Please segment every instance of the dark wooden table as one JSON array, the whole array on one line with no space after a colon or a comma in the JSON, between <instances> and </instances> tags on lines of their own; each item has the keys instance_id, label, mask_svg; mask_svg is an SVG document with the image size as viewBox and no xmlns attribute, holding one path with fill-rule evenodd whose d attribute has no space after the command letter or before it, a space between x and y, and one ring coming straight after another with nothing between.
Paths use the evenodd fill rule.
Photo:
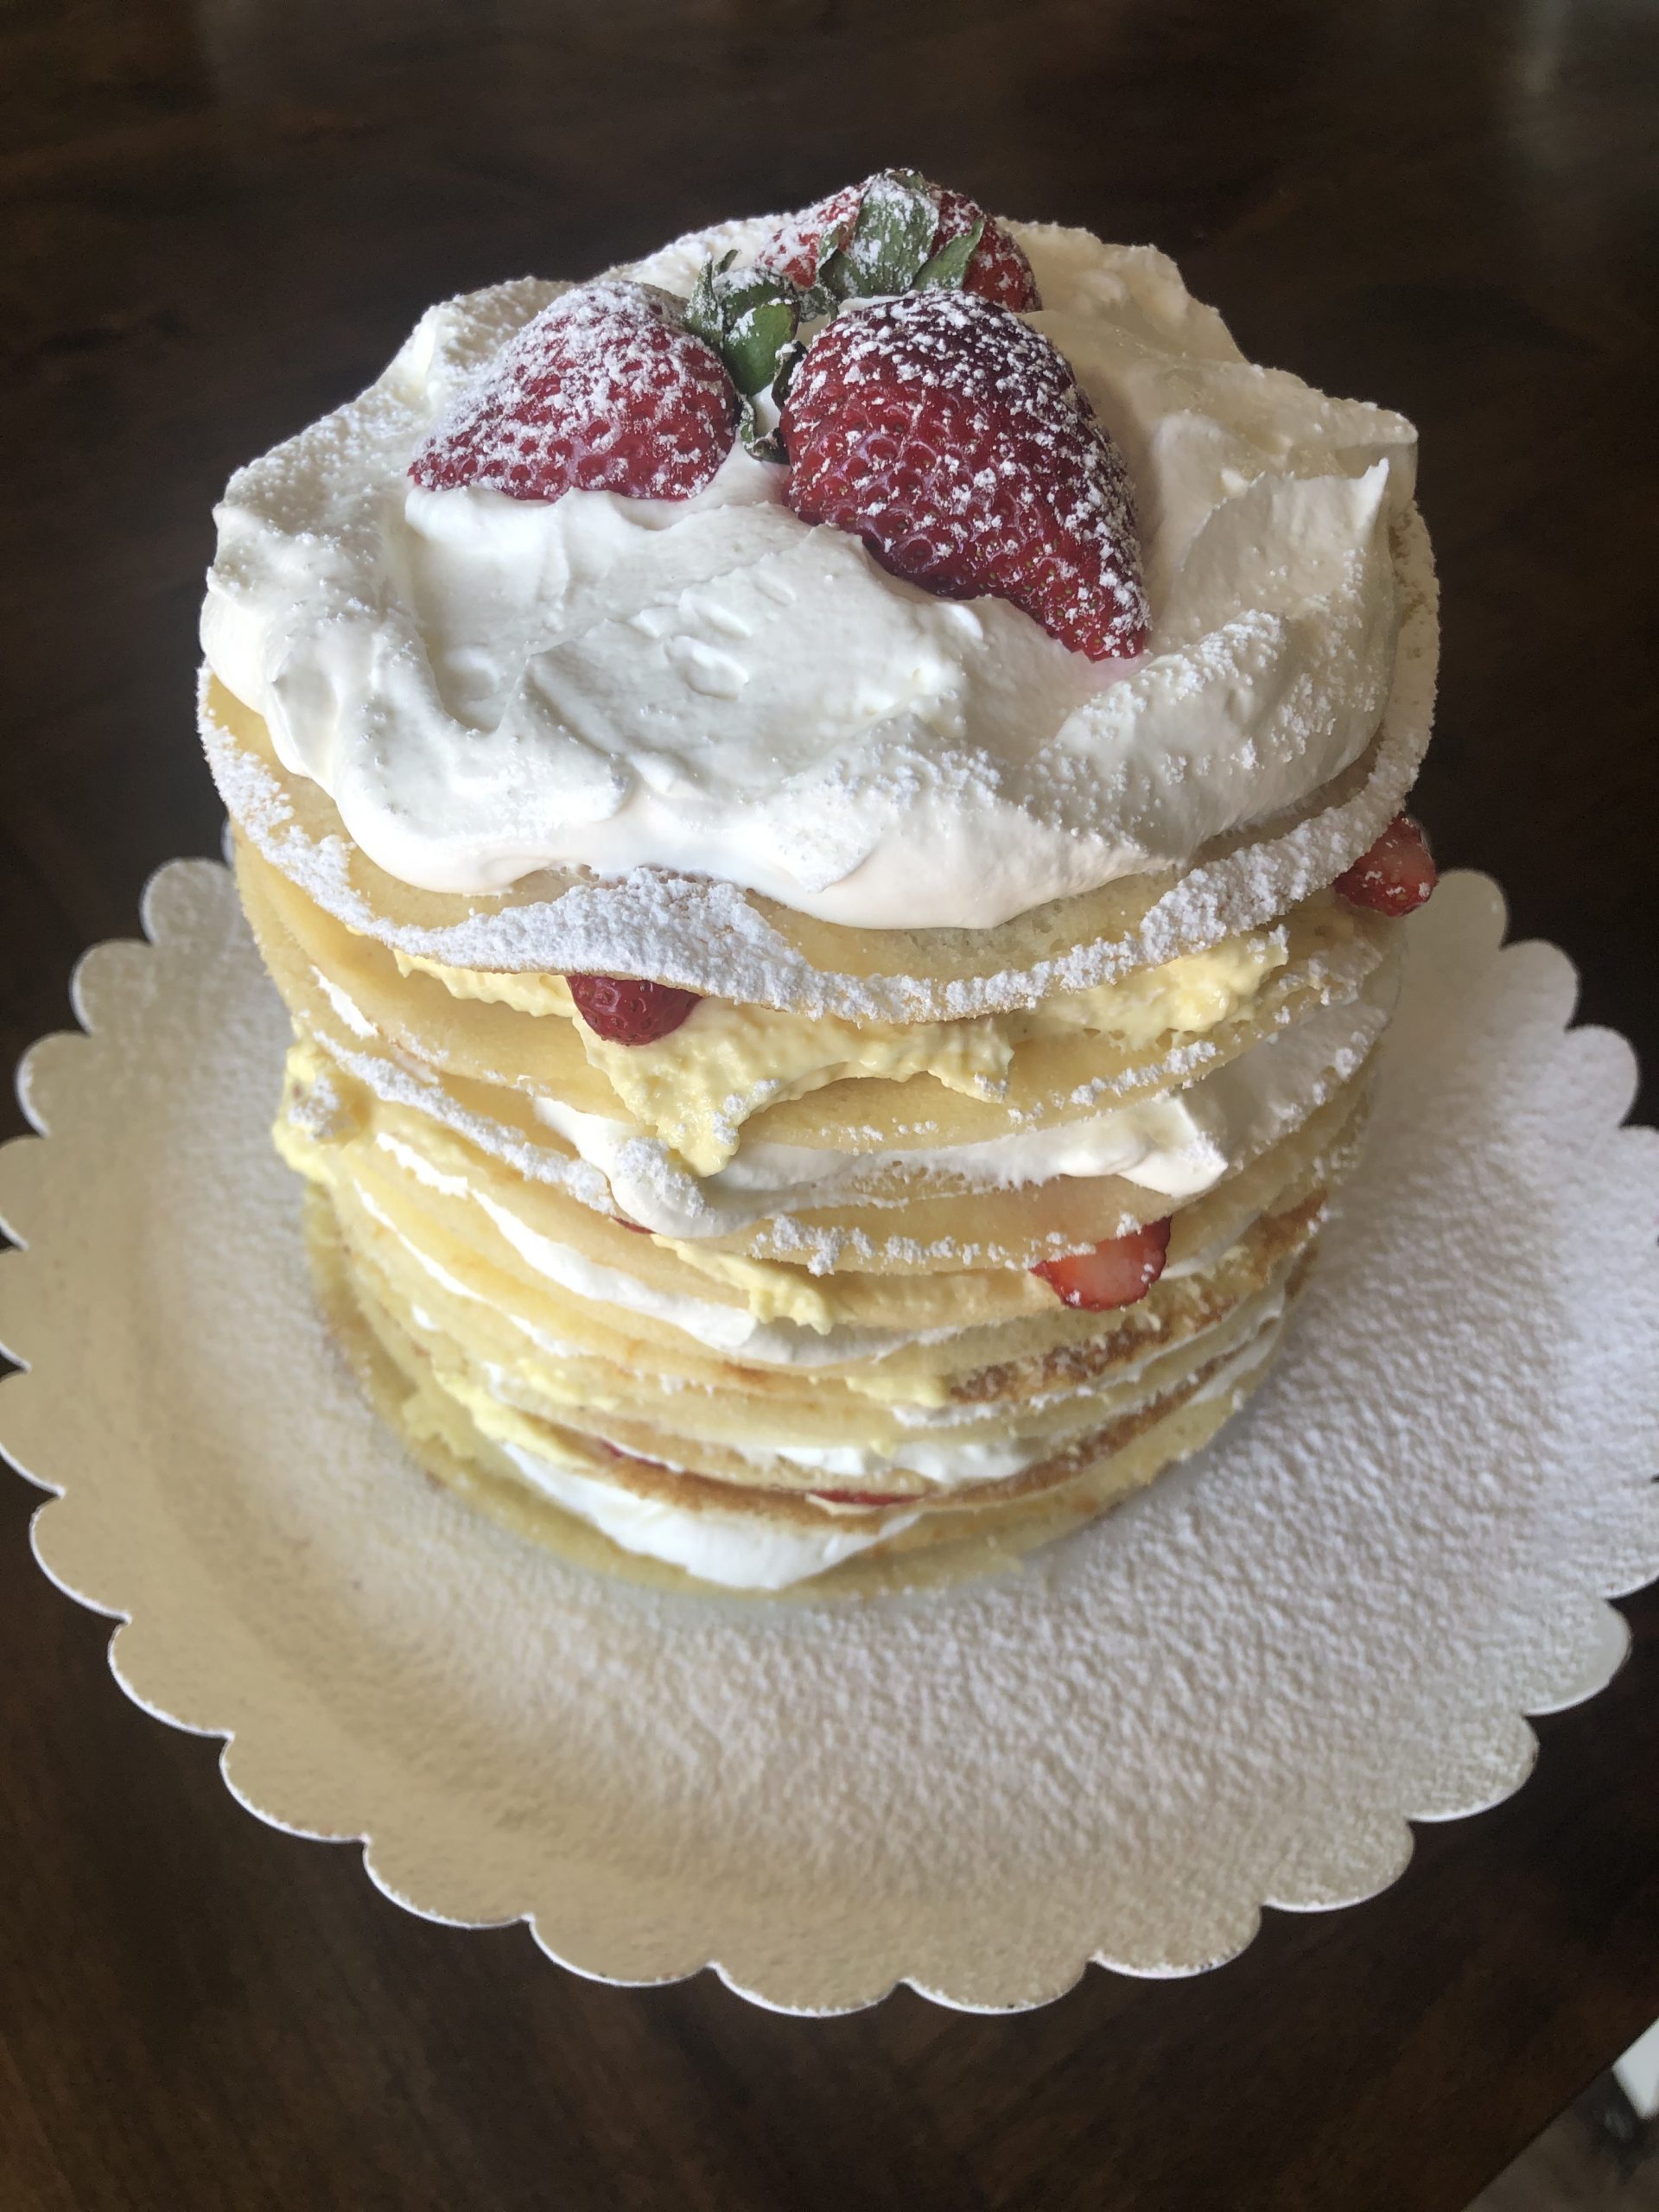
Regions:
<instances>
[{"instance_id":1,"label":"dark wooden table","mask_svg":"<svg viewBox=\"0 0 1659 2212\"><path fill-rule=\"evenodd\" d=\"M228 471L368 380L432 297L527 270L577 275L715 216L795 203L892 160L912 160L1001 207L1161 243L1255 355L1414 415L1446 590L1444 708L1421 804L1446 859L1499 874L1522 931L1555 938L1583 967L1585 1009L1653 1050L1659 1033L1651 911L1659 753L1643 629L1652 601L1658 17L1646 0L1369 0L1369 5L951 0L14 0L1 16L0 572L6 610L0 849L0 1039L10 1054L65 1018L68 969L87 941L130 931L143 878L169 855L216 850L219 813L192 733L194 630L213 499ZM1634 1600L1635 1657L1592 1707L1545 1723L1539 1773L1504 1808L1422 1835L1413 1868L1383 1898L1333 1916L1272 1916L1249 1953L1214 1975L1160 1986L1096 1973L1046 2012L1004 2019L954 2017L904 1993L866 2014L816 2025L767 2016L706 1978L651 1993L590 1986L547 1964L522 1930L449 1932L405 1916L372 1890L353 1853L282 1838L243 1814L219 1785L213 1746L159 1728L124 1700L105 1667L106 1625L65 1602L29 1560L30 1492L8 1479L0 1501L0 2206L33 2208L1179 2208L1452 2212L1659 2010L1659 1602Z\"/></svg>"}]
</instances>

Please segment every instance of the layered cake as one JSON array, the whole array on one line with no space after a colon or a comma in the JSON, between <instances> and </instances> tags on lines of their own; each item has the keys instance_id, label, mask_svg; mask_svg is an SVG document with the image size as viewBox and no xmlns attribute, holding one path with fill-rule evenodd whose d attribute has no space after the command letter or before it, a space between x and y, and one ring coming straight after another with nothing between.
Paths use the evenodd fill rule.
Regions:
<instances>
[{"instance_id":1,"label":"layered cake","mask_svg":"<svg viewBox=\"0 0 1659 2212\"><path fill-rule=\"evenodd\" d=\"M202 734L233 832L244 905L295 1027L276 1141L308 1185L308 1233L324 1311L383 1413L427 1471L521 1531L591 1567L690 1589L832 1594L945 1580L1003 1565L1093 1518L1207 1441L1265 1376L1363 1128L1368 1071L1395 994L1402 916L1429 894L1433 867L1403 806L1428 737L1437 626L1408 423L1251 364L1160 252L991 217L958 194L893 170L794 216L729 223L585 283L512 282L433 308L370 390L232 480L203 615Z\"/></svg>"}]
</instances>

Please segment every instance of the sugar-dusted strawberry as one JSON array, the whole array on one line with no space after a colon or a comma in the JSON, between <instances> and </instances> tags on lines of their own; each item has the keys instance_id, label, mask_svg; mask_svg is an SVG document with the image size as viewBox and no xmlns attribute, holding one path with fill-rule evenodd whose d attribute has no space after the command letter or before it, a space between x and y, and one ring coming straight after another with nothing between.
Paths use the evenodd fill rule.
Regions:
<instances>
[{"instance_id":1,"label":"sugar-dusted strawberry","mask_svg":"<svg viewBox=\"0 0 1659 2212\"><path fill-rule=\"evenodd\" d=\"M982 223L982 232L967 267L962 289L1014 310L1030 312L1040 309L1041 302L1031 265L1023 250L1007 231L966 195L948 188L937 188L940 219L931 249L935 255L946 245Z\"/></svg>"},{"instance_id":2,"label":"sugar-dusted strawberry","mask_svg":"<svg viewBox=\"0 0 1659 2212\"><path fill-rule=\"evenodd\" d=\"M1066 1306L1101 1313L1135 1303L1143 1298L1163 1273L1171 1235L1171 1221L1166 1218L1145 1225L1084 1252L1038 1265L1031 1271L1049 1284Z\"/></svg>"},{"instance_id":3,"label":"sugar-dusted strawberry","mask_svg":"<svg viewBox=\"0 0 1659 2212\"><path fill-rule=\"evenodd\" d=\"M897 217L896 226L910 229L903 203L907 198L920 201L933 219L918 213L913 226L912 268L891 270L899 280L886 286L861 283L853 288L866 294L881 289L902 291L945 246L978 229L980 234L963 268L950 278L966 290L1016 310L1036 310L1041 303L1028 259L1015 240L974 200L952 188L935 185L912 171L887 170L845 188L785 222L756 257L760 265L779 270L804 289L815 284L831 253L850 245L867 202L886 201Z\"/></svg>"},{"instance_id":4,"label":"sugar-dusted strawberry","mask_svg":"<svg viewBox=\"0 0 1659 2212\"><path fill-rule=\"evenodd\" d=\"M804 290L816 282L818 262L836 242L849 234L859 213L866 185L847 186L813 206L786 219L755 256L757 265L777 270Z\"/></svg>"},{"instance_id":5,"label":"sugar-dusted strawberry","mask_svg":"<svg viewBox=\"0 0 1659 2212\"><path fill-rule=\"evenodd\" d=\"M567 292L529 323L461 394L414 457L408 474L423 488L482 487L527 500L554 501L571 489L609 492L639 499L683 500L705 488L732 448L739 397L718 354L683 325L679 302L653 286L607 278Z\"/></svg>"},{"instance_id":6,"label":"sugar-dusted strawberry","mask_svg":"<svg viewBox=\"0 0 1659 2212\"><path fill-rule=\"evenodd\" d=\"M630 1046L656 1042L680 1027L701 1000L699 994L645 979L572 972L565 979L582 1019L601 1039Z\"/></svg>"},{"instance_id":7,"label":"sugar-dusted strawberry","mask_svg":"<svg viewBox=\"0 0 1659 2212\"><path fill-rule=\"evenodd\" d=\"M1414 818L1403 812L1394 819L1376 842L1351 868L1336 880L1335 888L1351 904L1391 916L1403 916L1426 903L1435 887L1439 876L1424 832Z\"/></svg>"},{"instance_id":8,"label":"sugar-dusted strawberry","mask_svg":"<svg viewBox=\"0 0 1659 2212\"><path fill-rule=\"evenodd\" d=\"M1048 340L1005 308L965 293L931 290L844 308L810 345L788 391L780 429L791 469L785 497L798 516L859 536L887 569L941 595L1006 597L1067 646L1096 660L1135 656L1145 645L1147 620L1134 508L1122 460L1064 359Z\"/></svg>"}]
</instances>

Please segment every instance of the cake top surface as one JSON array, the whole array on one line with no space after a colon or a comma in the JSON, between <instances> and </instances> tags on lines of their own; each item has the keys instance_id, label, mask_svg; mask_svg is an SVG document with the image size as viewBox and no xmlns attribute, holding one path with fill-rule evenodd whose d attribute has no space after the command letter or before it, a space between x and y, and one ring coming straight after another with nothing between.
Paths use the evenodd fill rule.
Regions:
<instances>
[{"instance_id":1,"label":"cake top surface","mask_svg":"<svg viewBox=\"0 0 1659 2212\"><path fill-rule=\"evenodd\" d=\"M1143 651L1095 659L1002 595L944 596L890 572L856 535L791 511L788 467L734 443L691 497L637 497L604 487L530 499L483 484L411 481L410 464L567 287L524 279L435 307L370 390L232 479L202 622L207 661L227 689L264 717L283 766L327 791L353 841L388 874L434 893L493 893L550 867L618 877L645 868L728 884L827 922L877 929L988 928L1051 900L1189 861L1209 841L1291 810L1360 758L1379 725L1394 666L1400 606L1389 537L1411 500L1415 437L1402 418L1249 364L1163 255L1050 226L1007 225L1029 260L1044 304L1018 321L1052 342L1122 456L1136 511L1147 625ZM690 236L623 273L685 299L711 254L748 264L778 230L773 218Z\"/></svg>"}]
</instances>

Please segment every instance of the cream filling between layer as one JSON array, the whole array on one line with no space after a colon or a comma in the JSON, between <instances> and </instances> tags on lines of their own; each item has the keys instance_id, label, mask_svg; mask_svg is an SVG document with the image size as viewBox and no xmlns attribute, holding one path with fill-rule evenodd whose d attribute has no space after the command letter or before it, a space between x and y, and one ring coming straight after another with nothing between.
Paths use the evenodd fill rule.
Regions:
<instances>
[{"instance_id":1,"label":"cream filling between layer","mask_svg":"<svg viewBox=\"0 0 1659 2212\"><path fill-rule=\"evenodd\" d=\"M635 1294L645 1287L621 1271L598 1268L567 1247L549 1246L574 1294L662 1321L712 1350L740 1353L745 1363L785 1368L810 1368L881 1359L906 1347L942 1343L969 1332L966 1326L912 1332L833 1323L824 1333L789 1319L760 1320L744 1309L654 1290L648 1306ZM366 1191L353 1184L359 1204L430 1278L455 1297L488 1305L520 1333L551 1356L579 1359L593 1357L581 1346L564 1343L467 1285L410 1238ZM461 1179L442 1177L416 1150L384 1131L376 1136L375 1144L416 1179L435 1187L456 1185ZM895 1403L888 1408L899 1424L914 1427L945 1426L973 1416L972 1410L951 1406L936 1408ZM1179 1280L1217 1265L1238 1239L1230 1236L1166 1268L1164 1280ZM599 1276L607 1277L611 1296L601 1298L591 1286ZM1120 1370L1120 1380L1130 1377L1143 1362ZM1252 1216L1237 1231L1242 1237L1259 1217Z\"/></svg>"},{"instance_id":2,"label":"cream filling between layer","mask_svg":"<svg viewBox=\"0 0 1659 2212\"><path fill-rule=\"evenodd\" d=\"M1289 957L1287 930L1282 925L1132 972L1088 991L1056 995L1029 1008L935 1022L858 1024L705 997L680 1027L657 1041L631 1046L601 1038L580 1018L565 976L458 969L407 953L394 954L400 970L431 976L454 998L503 1004L537 1018L572 1021L588 1063L603 1075L631 1121L672 1148L695 1173L706 1177L727 1165L741 1143L743 1124L762 1108L850 1077L900 1082L924 1073L968 1096L993 1100L1004 1093L1017 1046L1035 1039L1104 1034L1128 1049L1144 1049L1167 1037L1190 1042L1242 1011ZM353 1027L352 1018L326 986L339 1018Z\"/></svg>"},{"instance_id":3,"label":"cream filling between layer","mask_svg":"<svg viewBox=\"0 0 1659 2212\"><path fill-rule=\"evenodd\" d=\"M626 1550L676 1566L702 1580L729 1588L778 1591L817 1575L912 1526L919 1515L913 1511L887 1515L874 1528L867 1522L810 1529L798 1523L771 1522L760 1516L683 1509L560 1467L519 1446L503 1442L499 1447L533 1488Z\"/></svg>"},{"instance_id":4,"label":"cream filling between layer","mask_svg":"<svg viewBox=\"0 0 1659 2212\"><path fill-rule=\"evenodd\" d=\"M1357 1067L1383 1028L1399 988L1393 964L1372 975L1354 1002L1323 1008L1181 1090L1153 1095L1099 1116L957 1147L859 1154L754 1141L741 1145L727 1166L709 1176L693 1176L665 1146L625 1122L579 1111L547 1096L534 1098L535 1113L606 1179L619 1211L658 1236L689 1241L739 1232L779 1215L825 1210L862 1192L873 1177L950 1176L986 1190L1113 1175L1179 1205L1203 1195L1238 1164L1296 1125Z\"/></svg>"},{"instance_id":5,"label":"cream filling between layer","mask_svg":"<svg viewBox=\"0 0 1659 2212\"><path fill-rule=\"evenodd\" d=\"M810 1367L881 1357L906 1344L943 1341L952 1330L910 1332L833 1325L812 1287L789 1269L790 1311L758 1295L759 1263L734 1264L733 1278L746 1293L741 1306L666 1291L545 1236L462 1176L447 1174L402 1139L382 1128L372 1141L405 1173L447 1198L475 1198L499 1232L534 1271L571 1294L661 1321L708 1347L762 1364ZM1209 1188L1243 1153L1259 1150L1294 1127L1357 1067L1385 1021L1398 976L1382 970L1351 1007L1325 1008L1173 1099L1141 1104L1174 1107L1183 1118L1170 1156L1141 1162L1143 1187L1166 1188L1176 1164L1205 1170L1198 1189ZM1088 1122L998 1141L1014 1148L1004 1157L1027 1173L1035 1158L1041 1179L1070 1172L1109 1172L1090 1163L1127 1157L1122 1130L1103 1145L1098 1129L1128 1116L1143 1141L1147 1125L1140 1109ZM371 1054L339 1056L372 1091L446 1122L442 1093L432 1085L416 1085ZM619 1178L610 1183L620 1205L635 1219L652 1211L673 1224L654 1203L658 1184ZM697 1186L648 1141L633 1135L626 1157L671 1169L671 1192ZM521 1165L522 1140L493 1146L470 1115L458 1131ZM798 1155L791 1164L821 1168L826 1154L803 1147L768 1147L766 1151ZM1172 1278L1211 1264L1217 1255L1205 1252L1171 1267ZM842 1173L857 1156L830 1154ZM804 1186L784 1186L797 1205ZM765 1210L750 1198L748 1219Z\"/></svg>"},{"instance_id":6,"label":"cream filling between layer","mask_svg":"<svg viewBox=\"0 0 1659 2212\"><path fill-rule=\"evenodd\" d=\"M980 1154L1008 1147L997 1164L1039 1181L1065 1174L1119 1173L1161 1194L1185 1176L1192 1179L1182 1198L1202 1194L1241 1161L1289 1132L1357 1069L1385 1023L1398 978L1392 969L1373 977L1354 1005L1325 1008L1171 1099L1147 1102L1096 1120L954 1151ZM835 1326L809 1283L795 1285L792 1318L761 1317L749 1308L665 1290L548 1237L463 1176L447 1174L391 1131L379 1130L373 1142L406 1173L445 1197L474 1198L509 1245L533 1270L569 1294L664 1322L708 1347L768 1365L827 1364L883 1354L904 1344L938 1340L950 1332L906 1333ZM621 1210L661 1233L676 1221L658 1199L658 1182L629 1179L624 1170L643 1154L649 1169L665 1162L664 1148L630 1135L614 1155L595 1145L594 1164L610 1173L610 1186ZM772 1205L748 1200L750 1220L822 1191L823 1185L773 1186ZM826 1155L798 1147L766 1147L819 1167ZM1166 1108L1175 1119L1149 1126L1146 1108ZM1148 1126L1174 1139L1162 1153L1154 1150ZM859 1156L830 1154L843 1176ZM694 1179L669 1166L676 1183L695 1186ZM1179 1273L1208 1262L1208 1255L1195 1255ZM754 1287L739 1268L733 1276L753 1294ZM957 1164L948 1151L932 1157L939 1165ZM1128 1117L1129 1130L1111 1127Z\"/></svg>"},{"instance_id":7,"label":"cream filling between layer","mask_svg":"<svg viewBox=\"0 0 1659 2212\"><path fill-rule=\"evenodd\" d=\"M804 1446L781 1444L762 1447L733 1446L747 1462L762 1467L774 1460L842 1482L881 1487L883 1478L896 1474L913 1475L948 1491L1008 1478L1057 1456L1102 1423L1134 1409L1131 1403L1119 1402L1090 1421L1086 1415L1061 1432L1020 1433L983 1440L944 1434L931 1441L917 1435L893 1446ZM1225 1321L1204 1334L1207 1358L1230 1354L1223 1376L1235 1368L1241 1346L1257 1358L1256 1340L1265 1327L1276 1332L1287 1294L1281 1286L1244 1301ZM1116 1391L1130 1386L1168 1349L1160 1344L1141 1360L1103 1378ZM995 1427L1007 1420L1006 1409L974 1408L980 1426ZM971 1410L953 1406L940 1409L942 1430L952 1426L949 1417ZM918 1421L900 1416L905 1426L933 1426L925 1412ZM1085 1389L1063 1395L1084 1402L1090 1394Z\"/></svg>"},{"instance_id":8,"label":"cream filling between layer","mask_svg":"<svg viewBox=\"0 0 1659 2212\"><path fill-rule=\"evenodd\" d=\"M713 1351L740 1353L746 1363L778 1367L817 1367L880 1357L909 1345L943 1342L957 1330L899 1331L840 1324L819 1331L798 1321L760 1319L746 1308L664 1291L545 1238L457 1178L444 1176L417 1151L388 1132L380 1131L374 1143L415 1179L448 1195L476 1196L509 1242L539 1274L573 1294L664 1323ZM426 1255L365 1192L354 1185L366 1210L443 1286L474 1300L482 1299ZM506 1319L545 1349L581 1351L556 1345L520 1317L508 1313Z\"/></svg>"},{"instance_id":9,"label":"cream filling between layer","mask_svg":"<svg viewBox=\"0 0 1659 2212\"><path fill-rule=\"evenodd\" d=\"M626 1551L677 1566L702 1580L728 1588L777 1592L810 1579L914 1526L921 1512L822 1504L828 1525L821 1529L770 1521L760 1515L686 1510L561 1467L518 1445L498 1444L531 1487ZM1194 1402L1211 1401L1239 1387L1271 1357L1280 1331L1276 1323L1195 1394Z\"/></svg>"}]
</instances>

